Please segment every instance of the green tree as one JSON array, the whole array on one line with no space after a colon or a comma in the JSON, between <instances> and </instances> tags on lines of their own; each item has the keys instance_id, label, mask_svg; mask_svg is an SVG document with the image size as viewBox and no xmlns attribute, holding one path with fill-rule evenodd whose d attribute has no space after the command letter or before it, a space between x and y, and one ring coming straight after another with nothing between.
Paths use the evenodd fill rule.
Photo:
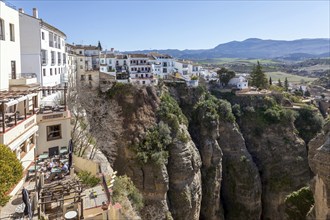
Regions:
<instances>
[{"instance_id":1,"label":"green tree","mask_svg":"<svg viewBox=\"0 0 330 220\"><path fill-rule=\"evenodd\" d=\"M272 85L272 78L270 76L269 81L269 85Z\"/></svg>"},{"instance_id":2,"label":"green tree","mask_svg":"<svg viewBox=\"0 0 330 220\"><path fill-rule=\"evenodd\" d=\"M310 90L306 90L305 95L306 97L310 97L311 95L309 91Z\"/></svg>"},{"instance_id":3,"label":"green tree","mask_svg":"<svg viewBox=\"0 0 330 220\"><path fill-rule=\"evenodd\" d=\"M283 87L281 80L279 78L278 83L278 85L279 87Z\"/></svg>"},{"instance_id":4,"label":"green tree","mask_svg":"<svg viewBox=\"0 0 330 220\"><path fill-rule=\"evenodd\" d=\"M221 83L222 83L226 86L227 86L229 81L234 77L235 77L236 73L233 71L227 69L223 67L221 69L217 71L218 76Z\"/></svg>"},{"instance_id":5,"label":"green tree","mask_svg":"<svg viewBox=\"0 0 330 220\"><path fill-rule=\"evenodd\" d=\"M249 83L253 86L255 86L260 89L264 89L268 87L268 81L265 74L262 69L261 65L260 64L258 60L256 67L255 65L250 75L251 79L251 83Z\"/></svg>"},{"instance_id":6,"label":"green tree","mask_svg":"<svg viewBox=\"0 0 330 220\"><path fill-rule=\"evenodd\" d=\"M284 87L285 91L288 91L289 85L287 77L285 78Z\"/></svg>"},{"instance_id":7,"label":"green tree","mask_svg":"<svg viewBox=\"0 0 330 220\"><path fill-rule=\"evenodd\" d=\"M9 196L7 194L10 189L16 184L17 184L22 177L23 175L23 168L20 162L17 158L14 152L12 152L10 148L4 145L0 144L0 198L0 206L4 206L8 201L9 200Z\"/></svg>"}]
</instances>

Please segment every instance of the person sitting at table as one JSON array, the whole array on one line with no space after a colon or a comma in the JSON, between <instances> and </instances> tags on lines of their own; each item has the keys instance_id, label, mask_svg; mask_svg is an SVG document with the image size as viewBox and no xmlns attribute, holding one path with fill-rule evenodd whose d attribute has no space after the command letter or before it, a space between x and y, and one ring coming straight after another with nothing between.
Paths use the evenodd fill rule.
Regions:
<instances>
[{"instance_id":1,"label":"person sitting at table","mask_svg":"<svg viewBox=\"0 0 330 220\"><path fill-rule=\"evenodd\" d=\"M68 172L68 168L67 164L61 163L61 169L63 173L67 173Z\"/></svg>"},{"instance_id":2,"label":"person sitting at table","mask_svg":"<svg viewBox=\"0 0 330 220\"><path fill-rule=\"evenodd\" d=\"M48 164L47 169L48 170L50 171L54 166L54 164L51 160Z\"/></svg>"}]
</instances>

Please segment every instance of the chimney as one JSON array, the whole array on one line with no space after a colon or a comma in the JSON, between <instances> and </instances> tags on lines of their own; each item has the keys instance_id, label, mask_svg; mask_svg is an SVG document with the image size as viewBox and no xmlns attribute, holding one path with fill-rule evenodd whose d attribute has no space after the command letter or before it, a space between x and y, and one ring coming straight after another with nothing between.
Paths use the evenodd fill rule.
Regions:
<instances>
[{"instance_id":1,"label":"chimney","mask_svg":"<svg viewBox=\"0 0 330 220\"><path fill-rule=\"evenodd\" d=\"M37 8L33 8L33 17L38 18L38 9Z\"/></svg>"},{"instance_id":2,"label":"chimney","mask_svg":"<svg viewBox=\"0 0 330 220\"><path fill-rule=\"evenodd\" d=\"M19 8L19 12L21 13L25 13L24 12L23 8Z\"/></svg>"}]
</instances>

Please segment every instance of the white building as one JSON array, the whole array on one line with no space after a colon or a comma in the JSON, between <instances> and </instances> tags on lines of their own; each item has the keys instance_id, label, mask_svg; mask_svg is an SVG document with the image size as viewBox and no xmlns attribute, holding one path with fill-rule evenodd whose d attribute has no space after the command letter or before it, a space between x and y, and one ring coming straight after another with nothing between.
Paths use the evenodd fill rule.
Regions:
<instances>
[{"instance_id":1,"label":"white building","mask_svg":"<svg viewBox=\"0 0 330 220\"><path fill-rule=\"evenodd\" d=\"M68 84L69 90L70 88L74 88L76 87L77 75L77 57L75 53L75 50L73 45L67 43L66 45L67 63L67 67L66 65L67 70L63 75L64 79L61 81L67 82Z\"/></svg>"},{"instance_id":2,"label":"white building","mask_svg":"<svg viewBox=\"0 0 330 220\"><path fill-rule=\"evenodd\" d=\"M149 61L149 56L146 54L129 54L128 56L128 60L127 64L129 72L130 78L132 84L144 85L157 84L157 79L154 75L154 68L150 62ZM124 66L125 68L125 64L124 62Z\"/></svg>"},{"instance_id":3,"label":"white building","mask_svg":"<svg viewBox=\"0 0 330 220\"><path fill-rule=\"evenodd\" d=\"M195 64L191 61L185 60L177 60L173 62L175 63L174 64L175 72L176 72L182 75L183 78L187 79L193 76L200 76L201 72L203 71L202 66Z\"/></svg>"},{"instance_id":4,"label":"white building","mask_svg":"<svg viewBox=\"0 0 330 220\"><path fill-rule=\"evenodd\" d=\"M20 40L19 17L19 13L12 7L5 4L4 2L0 1L0 91L9 90L9 79L15 79L20 78L21 70L20 45Z\"/></svg>"},{"instance_id":5,"label":"white building","mask_svg":"<svg viewBox=\"0 0 330 220\"><path fill-rule=\"evenodd\" d=\"M238 89L247 89L248 87L248 80L243 76L237 76L233 78L228 82L228 85L235 87Z\"/></svg>"},{"instance_id":6,"label":"white building","mask_svg":"<svg viewBox=\"0 0 330 220\"><path fill-rule=\"evenodd\" d=\"M154 52L149 54L150 56L150 60L148 61L154 65L154 69L155 75L156 75L160 78L167 78L168 76L169 75L174 73L174 60L172 56L156 53Z\"/></svg>"},{"instance_id":7,"label":"white building","mask_svg":"<svg viewBox=\"0 0 330 220\"><path fill-rule=\"evenodd\" d=\"M63 85L64 82L60 81L66 79L60 75L66 74L67 55L65 49L65 42L66 36L62 31L38 18L38 12L35 7L33 10L33 16L24 13L24 11L20 9L20 19L19 17L20 25L21 51L22 71L26 73L35 73L39 82L42 87L51 87ZM52 103L58 99L58 93L51 93L44 93L41 104L46 105L52 105Z\"/></svg>"}]
</instances>

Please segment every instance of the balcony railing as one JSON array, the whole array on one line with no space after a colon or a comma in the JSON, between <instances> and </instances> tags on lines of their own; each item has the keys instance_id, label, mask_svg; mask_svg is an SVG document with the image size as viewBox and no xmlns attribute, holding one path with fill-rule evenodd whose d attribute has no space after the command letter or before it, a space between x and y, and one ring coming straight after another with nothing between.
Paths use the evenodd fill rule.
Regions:
<instances>
[{"instance_id":1,"label":"balcony railing","mask_svg":"<svg viewBox=\"0 0 330 220\"><path fill-rule=\"evenodd\" d=\"M148 66L152 64L149 62L145 63L130 63L130 66Z\"/></svg>"}]
</instances>

